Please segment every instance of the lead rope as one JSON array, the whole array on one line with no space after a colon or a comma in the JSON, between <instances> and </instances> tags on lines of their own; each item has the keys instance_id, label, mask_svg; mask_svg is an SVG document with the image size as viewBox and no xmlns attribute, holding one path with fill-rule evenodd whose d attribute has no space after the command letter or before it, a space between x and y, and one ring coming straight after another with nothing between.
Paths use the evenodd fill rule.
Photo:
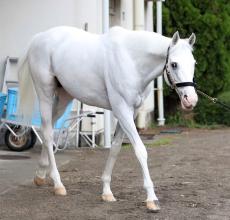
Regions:
<instances>
[{"instance_id":1,"label":"lead rope","mask_svg":"<svg viewBox=\"0 0 230 220\"><path fill-rule=\"evenodd\" d=\"M196 89L197 93L198 93L203 96L210 100L211 101L215 104L218 104L223 107L229 111L230 111L230 106L229 106L226 104L218 100L218 98L212 97L202 91L198 89Z\"/></svg>"}]
</instances>

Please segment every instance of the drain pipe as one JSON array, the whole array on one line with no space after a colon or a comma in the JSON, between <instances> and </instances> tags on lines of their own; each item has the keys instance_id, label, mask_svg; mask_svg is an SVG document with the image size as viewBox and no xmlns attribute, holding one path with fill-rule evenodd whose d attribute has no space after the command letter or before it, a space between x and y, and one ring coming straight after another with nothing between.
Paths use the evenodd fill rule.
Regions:
<instances>
[{"instance_id":1,"label":"drain pipe","mask_svg":"<svg viewBox=\"0 0 230 220\"><path fill-rule=\"evenodd\" d=\"M146 129L151 121L152 117L150 116L153 114L151 114L154 110L154 82L153 80L150 84L151 92L145 100L143 104L139 110L138 116L136 121L138 129ZM153 2L151 1L147 1L146 4L146 10L144 14L145 20L145 30L152 32L153 30Z\"/></svg>"},{"instance_id":2,"label":"drain pipe","mask_svg":"<svg viewBox=\"0 0 230 220\"><path fill-rule=\"evenodd\" d=\"M165 124L164 111L163 94L163 77L161 76L160 75L157 79L157 86L158 104L158 124L159 126L163 126ZM165 1L163 0L157 0L157 33L162 34L162 1Z\"/></svg>"},{"instance_id":3,"label":"drain pipe","mask_svg":"<svg viewBox=\"0 0 230 220\"><path fill-rule=\"evenodd\" d=\"M111 146L111 112L108 110L104 110L104 147L106 148L110 148ZM109 0L103 0L102 7L103 7L102 11L103 15L103 33L104 33L108 32L109 28Z\"/></svg>"},{"instance_id":4,"label":"drain pipe","mask_svg":"<svg viewBox=\"0 0 230 220\"><path fill-rule=\"evenodd\" d=\"M133 0L121 0L120 7L121 7L120 14L121 22L121 26L127 29L133 30Z\"/></svg>"},{"instance_id":5,"label":"drain pipe","mask_svg":"<svg viewBox=\"0 0 230 220\"><path fill-rule=\"evenodd\" d=\"M144 0L134 0L134 30L145 30L145 23L144 6ZM146 112L144 108L144 106L143 104L140 110L139 109L138 115L136 120L136 124L139 129L141 129L145 128L145 124Z\"/></svg>"},{"instance_id":6,"label":"drain pipe","mask_svg":"<svg viewBox=\"0 0 230 220\"><path fill-rule=\"evenodd\" d=\"M135 16L134 21L134 29L137 30L143 30L145 29L145 25L144 8L144 0L134 0L134 12Z\"/></svg>"}]
</instances>

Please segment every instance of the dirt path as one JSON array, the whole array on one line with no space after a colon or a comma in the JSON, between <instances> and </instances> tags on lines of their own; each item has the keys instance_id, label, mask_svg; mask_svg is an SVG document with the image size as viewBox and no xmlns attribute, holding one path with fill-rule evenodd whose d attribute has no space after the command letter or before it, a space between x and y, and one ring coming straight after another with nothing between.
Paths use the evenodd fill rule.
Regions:
<instances>
[{"instance_id":1,"label":"dirt path","mask_svg":"<svg viewBox=\"0 0 230 220\"><path fill-rule=\"evenodd\" d=\"M108 152L109 151L97 149L95 150L83 149L75 151L76 159L61 169L61 175L64 183L68 191L68 196L64 197L54 197L51 186L46 186L38 188L33 185L22 185L8 193L0 197L0 219L35 220L50 220L59 219L80 220L91 219L105 220L165 219L174 220L187 219L209 219L224 220L230 219L230 129L222 130L198 130L186 131L178 135L173 135L167 136L172 143L162 146L148 147L149 161L149 167L155 186L158 197L161 203L161 212L157 214L148 213L143 202L145 198L145 193L142 187L142 179L139 166L131 148L125 147L120 154L119 159L115 167L112 184L114 194L118 201L114 203L103 203L100 198L101 188L100 176L102 172ZM159 138L165 138L164 134L156 137Z\"/></svg>"}]
</instances>

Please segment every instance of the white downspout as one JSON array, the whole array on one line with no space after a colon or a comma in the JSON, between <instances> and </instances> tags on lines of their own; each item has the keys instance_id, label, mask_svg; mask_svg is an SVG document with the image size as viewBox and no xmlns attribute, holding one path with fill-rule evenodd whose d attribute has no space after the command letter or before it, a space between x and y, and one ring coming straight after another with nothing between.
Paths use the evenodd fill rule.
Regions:
<instances>
[{"instance_id":1,"label":"white downspout","mask_svg":"<svg viewBox=\"0 0 230 220\"><path fill-rule=\"evenodd\" d=\"M137 119L137 127L140 129L145 129L149 123L149 120L151 120L151 117L148 117L153 110L154 112L154 81L150 82L151 92L144 102L139 111ZM153 3L152 1L148 1L146 5L145 24L145 30L152 32L153 30Z\"/></svg>"},{"instance_id":2,"label":"white downspout","mask_svg":"<svg viewBox=\"0 0 230 220\"><path fill-rule=\"evenodd\" d=\"M147 31L151 31L152 33L153 29L153 3L152 1L148 1L147 3L146 18L146 29Z\"/></svg>"},{"instance_id":3,"label":"white downspout","mask_svg":"<svg viewBox=\"0 0 230 220\"><path fill-rule=\"evenodd\" d=\"M146 15L146 30L152 32L153 32L153 1L149 1L147 2ZM146 100L146 104L148 105L149 112L150 112L154 111L155 107L155 103L154 99L155 101L154 94L155 96L154 92L155 94L154 87L154 79L150 84L151 88L151 92L149 96L148 96Z\"/></svg>"},{"instance_id":4,"label":"white downspout","mask_svg":"<svg viewBox=\"0 0 230 220\"><path fill-rule=\"evenodd\" d=\"M144 0L134 0L134 30L143 30L145 29L145 25L144 6ZM142 106L138 113L137 120L137 127L141 129L145 128L145 122L146 112L142 109L144 109L144 106Z\"/></svg>"},{"instance_id":5,"label":"white downspout","mask_svg":"<svg viewBox=\"0 0 230 220\"><path fill-rule=\"evenodd\" d=\"M145 25L144 10L144 0L134 0L134 28L136 30L143 30L145 29Z\"/></svg>"},{"instance_id":6,"label":"white downspout","mask_svg":"<svg viewBox=\"0 0 230 220\"><path fill-rule=\"evenodd\" d=\"M165 124L164 111L163 94L163 77L161 76L157 78L158 98L158 124L159 126L163 126ZM157 33L162 34L162 0L157 0Z\"/></svg>"},{"instance_id":7,"label":"white downspout","mask_svg":"<svg viewBox=\"0 0 230 220\"><path fill-rule=\"evenodd\" d=\"M104 110L104 147L106 148L110 148L111 146L111 112L108 110ZM108 32L109 28L109 0L103 0L103 11L102 9L103 17L103 33L104 33Z\"/></svg>"},{"instance_id":8,"label":"white downspout","mask_svg":"<svg viewBox=\"0 0 230 220\"><path fill-rule=\"evenodd\" d=\"M120 14L121 26L127 29L133 30L133 0L121 0L121 4L120 9L121 7Z\"/></svg>"}]
</instances>

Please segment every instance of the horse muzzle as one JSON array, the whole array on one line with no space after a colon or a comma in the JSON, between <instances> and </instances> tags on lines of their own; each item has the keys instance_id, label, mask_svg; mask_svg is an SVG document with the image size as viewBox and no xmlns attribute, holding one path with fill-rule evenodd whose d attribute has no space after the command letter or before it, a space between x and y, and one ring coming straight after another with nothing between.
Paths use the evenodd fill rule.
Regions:
<instances>
[{"instance_id":1,"label":"horse muzzle","mask_svg":"<svg viewBox=\"0 0 230 220\"><path fill-rule=\"evenodd\" d=\"M185 111L189 111L193 110L193 109L196 105L198 100L198 96L196 94L192 96L190 96L184 95L182 99L181 97L181 103L182 109L187 110Z\"/></svg>"}]
</instances>

